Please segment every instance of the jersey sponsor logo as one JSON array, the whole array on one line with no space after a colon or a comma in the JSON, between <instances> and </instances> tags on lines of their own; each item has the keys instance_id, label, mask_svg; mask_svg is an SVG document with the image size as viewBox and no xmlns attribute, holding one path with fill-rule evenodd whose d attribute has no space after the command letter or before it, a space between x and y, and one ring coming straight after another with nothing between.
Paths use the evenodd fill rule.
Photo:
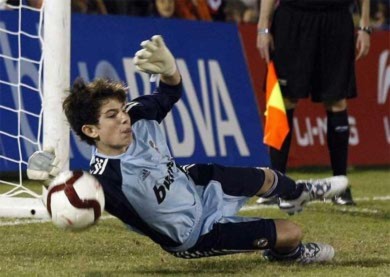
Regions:
<instances>
[{"instance_id":1,"label":"jersey sponsor logo","mask_svg":"<svg viewBox=\"0 0 390 277\"><path fill-rule=\"evenodd\" d=\"M156 184L153 188L158 204L160 204L165 200L167 193L170 189L171 184L174 182L173 170L173 166L174 164L172 161L167 164L167 169L168 175L165 177L162 185Z\"/></svg>"},{"instance_id":2,"label":"jersey sponsor logo","mask_svg":"<svg viewBox=\"0 0 390 277\"><path fill-rule=\"evenodd\" d=\"M105 169L108 162L108 159L101 158L97 157L95 157L95 160L93 165L93 169L90 169L90 173L93 175L102 175Z\"/></svg>"}]
</instances>

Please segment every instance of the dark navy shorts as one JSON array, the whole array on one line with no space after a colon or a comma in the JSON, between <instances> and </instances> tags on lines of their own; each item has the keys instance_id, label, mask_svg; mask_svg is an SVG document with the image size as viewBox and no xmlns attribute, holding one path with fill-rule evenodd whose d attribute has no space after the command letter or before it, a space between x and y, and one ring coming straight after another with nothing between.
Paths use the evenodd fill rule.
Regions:
<instances>
[{"instance_id":1,"label":"dark navy shorts","mask_svg":"<svg viewBox=\"0 0 390 277\"><path fill-rule=\"evenodd\" d=\"M276 241L276 231L273 219L267 219L237 216L233 213L229 216L224 217L221 221L214 224L209 232L199 237L195 245L185 251L169 252L175 256L182 258L197 258L238 253L273 248ZM212 185L210 181L216 181L220 183L224 194L231 196L227 204L234 206L236 201L240 203L240 199L254 196L260 189L264 181L264 171L258 168L242 167L229 167L213 164L196 164L183 167L185 172L190 176L196 185L201 186L207 186Z\"/></svg>"},{"instance_id":2,"label":"dark navy shorts","mask_svg":"<svg viewBox=\"0 0 390 277\"><path fill-rule=\"evenodd\" d=\"M202 236L195 245L186 251L174 252L170 253L177 257L188 259L224 255L257 251L265 249L273 248L276 242L276 232L274 220L270 219L253 219L250 221L243 221L248 219L249 218L241 217L242 221L215 224L212 231Z\"/></svg>"}]
</instances>

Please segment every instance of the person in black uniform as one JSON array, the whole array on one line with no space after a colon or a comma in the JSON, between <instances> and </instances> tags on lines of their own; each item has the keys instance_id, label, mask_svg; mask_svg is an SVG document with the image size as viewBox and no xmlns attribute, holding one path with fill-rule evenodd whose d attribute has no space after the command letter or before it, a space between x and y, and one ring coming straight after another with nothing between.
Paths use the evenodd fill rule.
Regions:
<instances>
[{"instance_id":1,"label":"person in black uniform","mask_svg":"<svg viewBox=\"0 0 390 277\"><path fill-rule=\"evenodd\" d=\"M347 175L348 143L350 130L348 120L347 99L356 97L355 61L368 54L370 45L370 35L372 30L369 23L369 12L370 0L361 0L361 18L355 41L355 34L352 16L350 10L353 0L280 0L279 5L275 8L275 0L262 0L258 24L257 45L261 56L267 63L273 58L283 96L290 128L290 132L283 143L281 150L270 148L270 160L273 168L285 173L291 141L293 123L292 125L293 114L299 99L310 97L313 102L322 102L326 110L327 116L327 141L333 175ZM350 187L341 195L333 199L334 204L347 205L354 205Z\"/></svg>"}]
</instances>

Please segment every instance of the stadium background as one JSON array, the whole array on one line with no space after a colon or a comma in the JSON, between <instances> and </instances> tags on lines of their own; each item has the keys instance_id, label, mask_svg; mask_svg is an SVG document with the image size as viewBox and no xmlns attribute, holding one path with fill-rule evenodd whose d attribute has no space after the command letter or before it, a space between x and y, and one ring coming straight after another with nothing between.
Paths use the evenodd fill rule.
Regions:
<instances>
[{"instance_id":1,"label":"stadium background","mask_svg":"<svg viewBox=\"0 0 390 277\"><path fill-rule=\"evenodd\" d=\"M278 210L275 206L255 205L255 198L239 213L246 216L292 219L305 228L305 240L328 242L335 246L337 253L335 262L328 265L298 266L263 262L258 253L236 255L188 261L177 259L163 251L149 240L125 229L117 219L105 216L98 225L85 232L64 232L45 220L0 219L1 236L0 243L0 276L138 276L142 275L173 276L193 275L202 276L348 276L388 276L390 271L389 241L383 238L389 237L390 223L389 202L389 137L384 122L388 122L389 112L388 94L389 90L389 32L376 31L372 36L372 51L368 57L358 62L358 71L360 98L350 101L352 116L358 118L359 142L368 145L366 149L356 146L351 146L353 153L362 153L359 161L354 160L352 166L366 161L370 164L383 164L387 167L350 168L349 177L354 189L354 196L357 206L338 206L325 202L317 202L308 205L305 212L292 218ZM207 110L203 101L203 90L199 90L203 64L205 64L205 80L210 93L211 76L208 69L211 63L215 74L216 64L224 65L221 71L229 93L229 99L237 99L231 93L244 96L245 101L252 99L254 105L247 108L234 102L234 110L246 111L246 120L239 119L241 130L254 132L255 142L261 150L261 140L258 136L261 129L252 130L245 125L252 119L256 127L262 121L264 64L260 60L254 45L254 26L241 26L234 30L234 46L223 42L225 38L230 36L217 27L200 35L204 39L215 35L221 43L217 44L218 59L203 58L202 54L183 49L170 37L167 42L181 53L178 61L182 71L184 61L190 73L203 111L210 111L214 123L216 112L213 105ZM129 32L118 34L114 27L105 35L100 27L107 22L102 18L97 25L92 25L94 36L99 37L101 44L90 43L81 37L87 25L73 23L73 32L81 32L79 39L72 42L72 53L80 53L81 59L72 59L72 75L88 72L90 79L100 72L109 75L111 61L115 65L114 69L123 79L125 65L131 65L131 58L139 43L132 33L143 31L144 26L128 25ZM294 179L321 178L332 173L322 167L290 171ZM313 122L318 126L317 119L308 109L315 108L302 102L296 121L304 127ZM0 80L16 79L16 62L4 62L0 61ZM191 36L192 28L185 25L186 36L194 46L202 51L215 46L199 43L199 36ZM236 66L223 53L233 53L225 48L233 48L235 54L239 53L242 66L232 74L226 73ZM39 109L41 104L31 92L23 95L22 103L32 109ZM0 129L18 129L16 122L0 113ZM298 146L298 150L305 155L300 157L294 152L293 164L298 167L313 148ZM246 81L250 89L246 91L232 89L230 78ZM142 94L149 79L137 76L137 85L128 83L135 94L137 87ZM100 51L103 55L86 61L82 56L81 47L91 51ZM3 141L0 145L0 155L7 151L15 151L18 147ZM0 50L9 49L7 43L11 40L10 36L0 34ZM184 101L181 112L190 111L190 121L195 114L191 111L200 109ZM0 102L14 101L0 84ZM25 181L25 185L37 192L41 191L42 184ZM218 138L213 140L215 145L196 142L200 149L213 146L220 150ZM0 10L0 24L11 24ZM153 28L165 28L160 21L148 21L148 24L158 24ZM36 81L27 73L22 78L27 83ZM237 144L234 140L227 143L237 152ZM301 131L300 138L309 138L309 132ZM321 151L327 151L321 143L314 146ZM112 32L116 34L118 42L110 41ZM6 166L0 160L0 176ZM178 137L183 141L183 132L178 127ZM327 166L327 155L322 155L323 163ZM130 24L118 18L117 24ZM255 97L259 97L258 108L256 112ZM187 84L186 97L192 91ZM260 158L257 152L253 160L257 162ZM85 24L90 24L89 19L83 16ZM149 34L143 33L141 39L146 39ZM312 137L321 142L319 135ZM227 65L221 61L221 57L227 61ZM89 149L85 149L85 155L89 155ZM310 118L308 122L301 114ZM312 165L310 160L306 159L307 164ZM236 40L240 40L238 50ZM209 129L202 127L204 133ZM382 159L378 159L379 151ZM82 154L76 153L80 159ZM2 185L0 189L8 189Z\"/></svg>"},{"instance_id":2,"label":"stadium background","mask_svg":"<svg viewBox=\"0 0 390 277\"><path fill-rule=\"evenodd\" d=\"M200 162L215 162L236 165L268 165L267 149L262 142L262 125L264 106L264 87L265 66L255 47L256 26L252 24L238 24L172 19L144 18L74 14L72 18L72 44L71 79L81 76L88 80L103 76L124 81L130 86L130 98L150 92L152 87L145 76L135 72L131 62L132 55L139 49L139 43L155 34L162 34L175 56L184 79L185 97L164 124L169 143L179 163ZM371 50L369 56L357 62L357 74L359 97L349 103L351 129L350 146L350 165L390 165L390 108L388 96L390 85L389 31L377 31L372 34ZM322 107L303 101L299 107L294 121L295 131L290 161L290 167L313 166L325 166L329 164L326 145L326 123ZM91 150L72 136L71 168L86 168ZM2 151L11 156L18 154L18 145L11 146L4 141L0 141ZM40 107L41 103L36 99L21 99L33 109ZM4 112L0 112L1 129L12 122ZM5 65L0 65L0 73L10 80L12 73ZM8 24L7 18L14 16L9 12L3 10L0 23ZM0 171L14 170L5 160L0 166ZM12 44L3 34L0 46L3 50L8 43ZM24 149L27 157L33 149ZM9 101L3 97L1 101Z\"/></svg>"}]
</instances>

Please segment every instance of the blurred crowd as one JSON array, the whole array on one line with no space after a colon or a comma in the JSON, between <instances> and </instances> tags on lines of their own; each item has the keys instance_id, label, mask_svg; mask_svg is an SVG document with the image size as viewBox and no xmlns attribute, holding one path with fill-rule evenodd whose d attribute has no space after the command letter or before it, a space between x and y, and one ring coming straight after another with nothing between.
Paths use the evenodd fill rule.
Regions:
<instances>
[{"instance_id":1,"label":"blurred crowd","mask_svg":"<svg viewBox=\"0 0 390 277\"><path fill-rule=\"evenodd\" d=\"M131 16L171 18L177 18L193 20L218 21L241 23L257 23L260 4L261 0L71 0L72 6L72 12L76 13L93 14L105 14ZM389 0L371 0L371 17L372 27L376 28L389 29L390 25L390 16L389 18L390 9ZM22 1L33 7L39 7L44 0L6 0L6 4L17 5ZM358 23L360 8L355 4L350 8L354 15L356 26ZM4 4L2 8L8 7ZM355 3L360 1L354 1Z\"/></svg>"},{"instance_id":2,"label":"blurred crowd","mask_svg":"<svg viewBox=\"0 0 390 277\"><path fill-rule=\"evenodd\" d=\"M93 14L110 14L136 16L149 16L167 18L177 18L193 20L219 21L241 23L257 23L260 4L261 0L72 0L72 11L77 12ZM389 28L390 24L389 9L389 0L371 0L371 10L372 26L376 28ZM356 5L352 5L351 10L355 16L357 25L360 9Z\"/></svg>"},{"instance_id":3,"label":"blurred crowd","mask_svg":"<svg viewBox=\"0 0 390 277\"><path fill-rule=\"evenodd\" d=\"M135 16L145 16L167 18L177 18L193 20L236 22L256 23L260 0L72 0L72 11L91 14L109 14Z\"/></svg>"}]
</instances>

